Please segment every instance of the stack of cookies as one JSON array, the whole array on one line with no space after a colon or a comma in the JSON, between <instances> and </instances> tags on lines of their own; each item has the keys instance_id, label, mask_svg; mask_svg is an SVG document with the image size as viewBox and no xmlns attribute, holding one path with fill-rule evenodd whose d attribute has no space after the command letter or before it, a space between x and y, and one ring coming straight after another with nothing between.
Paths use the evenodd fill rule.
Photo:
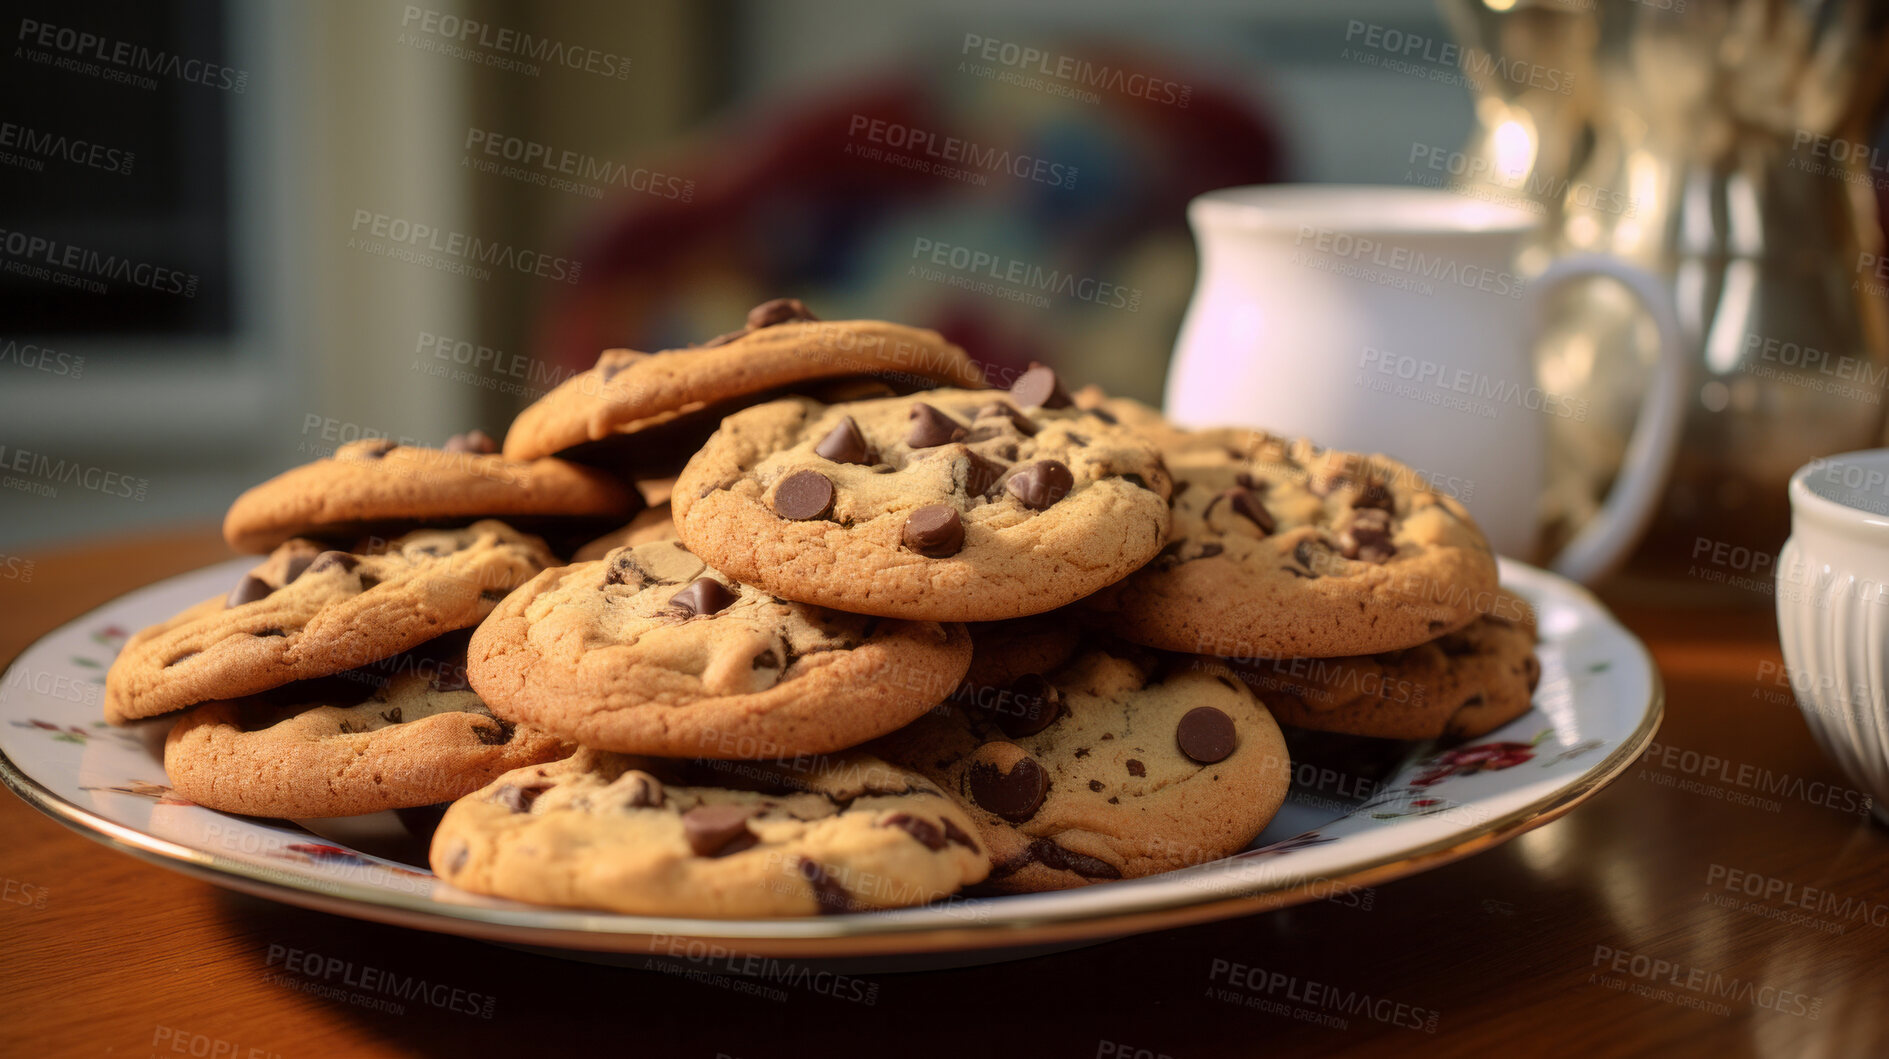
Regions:
<instances>
[{"instance_id":1,"label":"stack of cookies","mask_svg":"<svg viewBox=\"0 0 1889 1059\"><path fill-rule=\"evenodd\" d=\"M441 879L465 890L542 904L686 916L788 916L922 905L960 892L1032 892L1149 875L1234 854L1260 833L1284 800L1292 771L1280 725L1399 740L1477 736L1526 711L1538 672L1529 608L1497 587L1494 556L1466 512L1401 465L1241 430L1184 431L1138 403L1068 389L1051 369L1035 365L1003 390L985 388L982 368L935 333L877 321L823 321L787 298L757 306L741 331L658 355L614 349L518 416L501 448L476 431L436 449L362 441L250 490L228 512L228 542L266 557L229 592L133 636L107 678L106 716L119 723L178 712L164 761L177 795L224 811L299 819L448 804L432 838L431 864Z\"/></svg>"}]
</instances>

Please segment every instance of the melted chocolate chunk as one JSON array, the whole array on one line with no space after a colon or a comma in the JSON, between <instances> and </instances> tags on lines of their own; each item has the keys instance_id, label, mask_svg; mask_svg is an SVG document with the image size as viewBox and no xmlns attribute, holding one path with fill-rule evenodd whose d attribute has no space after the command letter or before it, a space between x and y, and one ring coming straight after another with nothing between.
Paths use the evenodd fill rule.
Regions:
<instances>
[{"instance_id":1,"label":"melted chocolate chunk","mask_svg":"<svg viewBox=\"0 0 1889 1059\"><path fill-rule=\"evenodd\" d=\"M300 577L312 564L316 556L305 554L298 554L290 559L287 565L284 580L284 585L292 583Z\"/></svg>"},{"instance_id":2,"label":"melted chocolate chunk","mask_svg":"<svg viewBox=\"0 0 1889 1059\"><path fill-rule=\"evenodd\" d=\"M951 820L946 818L941 820L946 841L963 846L975 852L979 850L979 846L973 838L959 827Z\"/></svg>"},{"instance_id":3,"label":"melted chocolate chunk","mask_svg":"<svg viewBox=\"0 0 1889 1059\"><path fill-rule=\"evenodd\" d=\"M493 746L503 745L511 741L515 733L515 724L494 717L491 725L481 724L475 725L472 730L482 744Z\"/></svg>"},{"instance_id":4,"label":"melted chocolate chunk","mask_svg":"<svg viewBox=\"0 0 1889 1059\"><path fill-rule=\"evenodd\" d=\"M783 517L792 520L811 520L825 517L831 510L835 499L834 487L831 481L817 471L799 470L787 476L777 485L772 503L775 511Z\"/></svg>"},{"instance_id":5,"label":"melted chocolate chunk","mask_svg":"<svg viewBox=\"0 0 1889 1059\"><path fill-rule=\"evenodd\" d=\"M1121 879L1120 870L1099 859L1069 850L1048 839L1036 839L1028 848L1029 857L1054 870L1072 871L1087 878L1098 879Z\"/></svg>"},{"instance_id":6,"label":"melted chocolate chunk","mask_svg":"<svg viewBox=\"0 0 1889 1059\"><path fill-rule=\"evenodd\" d=\"M1140 777L1146 777L1146 768L1144 763L1137 759L1128 759L1125 764L1127 770L1131 776Z\"/></svg>"},{"instance_id":7,"label":"melted chocolate chunk","mask_svg":"<svg viewBox=\"0 0 1889 1059\"><path fill-rule=\"evenodd\" d=\"M1276 521L1263 505L1257 492L1249 488L1237 486L1223 491L1215 500L1225 500L1234 513L1247 519L1260 529L1262 535L1269 535L1276 530Z\"/></svg>"},{"instance_id":8,"label":"melted chocolate chunk","mask_svg":"<svg viewBox=\"0 0 1889 1059\"><path fill-rule=\"evenodd\" d=\"M855 420L850 416L845 416L815 447L815 452L822 457L837 463L869 465L875 462L873 452Z\"/></svg>"},{"instance_id":9,"label":"melted chocolate chunk","mask_svg":"<svg viewBox=\"0 0 1889 1059\"><path fill-rule=\"evenodd\" d=\"M264 598L275 590L268 583L252 575L246 575L228 595L225 602L226 608L232 608Z\"/></svg>"},{"instance_id":10,"label":"melted chocolate chunk","mask_svg":"<svg viewBox=\"0 0 1889 1059\"><path fill-rule=\"evenodd\" d=\"M684 836L694 854L698 856L711 857L726 855L752 846L755 838L746 823L755 811L750 807L734 805L699 806L688 811L682 817ZM744 836L750 840L736 848L730 849Z\"/></svg>"},{"instance_id":11,"label":"melted chocolate chunk","mask_svg":"<svg viewBox=\"0 0 1889 1059\"><path fill-rule=\"evenodd\" d=\"M932 558L944 558L957 554L963 547L965 531L960 514L954 507L946 504L934 504L920 507L909 514L902 530L902 542L914 551Z\"/></svg>"},{"instance_id":12,"label":"melted chocolate chunk","mask_svg":"<svg viewBox=\"0 0 1889 1059\"><path fill-rule=\"evenodd\" d=\"M1040 807L1048 792L1048 774L1034 759L1026 757L1016 762L1008 772L1001 772L994 764L976 763L969 770L968 781L971 797L980 807L1012 823L1021 823L1030 819Z\"/></svg>"},{"instance_id":13,"label":"melted chocolate chunk","mask_svg":"<svg viewBox=\"0 0 1889 1059\"><path fill-rule=\"evenodd\" d=\"M821 914L841 914L854 910L853 902L843 885L816 862L802 859L799 864L799 873L810 885L815 902Z\"/></svg>"},{"instance_id":14,"label":"melted chocolate chunk","mask_svg":"<svg viewBox=\"0 0 1889 1059\"><path fill-rule=\"evenodd\" d=\"M979 408L975 418L984 418L988 416L1002 416L1020 433L1027 437L1035 436L1039 428L1032 419L1008 403L1001 401L993 401Z\"/></svg>"},{"instance_id":15,"label":"melted chocolate chunk","mask_svg":"<svg viewBox=\"0 0 1889 1059\"><path fill-rule=\"evenodd\" d=\"M507 808L514 813L527 813L537 798L548 788L544 786L534 785L520 786L512 784L504 784L491 797L492 801Z\"/></svg>"},{"instance_id":16,"label":"melted chocolate chunk","mask_svg":"<svg viewBox=\"0 0 1889 1059\"><path fill-rule=\"evenodd\" d=\"M1010 388L1010 392L1023 407L1061 408L1070 407L1072 402L1055 371L1049 367L1033 361L1031 365Z\"/></svg>"},{"instance_id":17,"label":"melted chocolate chunk","mask_svg":"<svg viewBox=\"0 0 1889 1059\"><path fill-rule=\"evenodd\" d=\"M1046 459L1027 464L1010 477L1006 487L1009 493L1017 497L1025 506L1034 510L1046 510L1069 493L1074 485L1073 474L1067 466L1057 460Z\"/></svg>"},{"instance_id":18,"label":"melted chocolate chunk","mask_svg":"<svg viewBox=\"0 0 1889 1059\"><path fill-rule=\"evenodd\" d=\"M1383 563L1396 554L1396 548L1391 539L1391 517L1388 512L1375 508L1363 508L1355 511L1350 525L1343 533L1340 543L1346 558L1373 563Z\"/></svg>"},{"instance_id":19,"label":"melted chocolate chunk","mask_svg":"<svg viewBox=\"0 0 1889 1059\"><path fill-rule=\"evenodd\" d=\"M671 610L678 611L685 617L709 615L719 612L737 600L738 594L713 578L702 577L695 580L672 596L668 605Z\"/></svg>"},{"instance_id":20,"label":"melted chocolate chunk","mask_svg":"<svg viewBox=\"0 0 1889 1059\"><path fill-rule=\"evenodd\" d=\"M1009 696L997 696L993 711L995 721L1004 732L1014 738L1035 734L1049 727L1062 714L1062 698L1060 692L1042 676L1037 674L1025 674L1011 683Z\"/></svg>"},{"instance_id":21,"label":"melted chocolate chunk","mask_svg":"<svg viewBox=\"0 0 1889 1059\"><path fill-rule=\"evenodd\" d=\"M1181 751L1191 759L1202 764L1214 764L1227 758L1237 747L1237 737L1233 720L1218 708L1202 706L1191 710L1181 718L1177 726L1176 739Z\"/></svg>"},{"instance_id":22,"label":"melted chocolate chunk","mask_svg":"<svg viewBox=\"0 0 1889 1059\"><path fill-rule=\"evenodd\" d=\"M1005 464L968 452L960 462L964 494L970 498L984 497L1008 469Z\"/></svg>"},{"instance_id":23,"label":"melted chocolate chunk","mask_svg":"<svg viewBox=\"0 0 1889 1059\"><path fill-rule=\"evenodd\" d=\"M881 822L879 826L892 827L905 831L930 850L936 851L944 848L947 843L945 831L938 825L907 813L897 813Z\"/></svg>"},{"instance_id":24,"label":"melted chocolate chunk","mask_svg":"<svg viewBox=\"0 0 1889 1059\"><path fill-rule=\"evenodd\" d=\"M349 553L335 550L322 551L315 557L306 569L307 573L320 573L337 567L345 572L352 572L359 564L361 559Z\"/></svg>"},{"instance_id":25,"label":"melted chocolate chunk","mask_svg":"<svg viewBox=\"0 0 1889 1059\"><path fill-rule=\"evenodd\" d=\"M907 445L915 449L934 447L963 439L968 433L965 427L933 406L922 403L915 403L909 412L910 426L906 440Z\"/></svg>"}]
</instances>

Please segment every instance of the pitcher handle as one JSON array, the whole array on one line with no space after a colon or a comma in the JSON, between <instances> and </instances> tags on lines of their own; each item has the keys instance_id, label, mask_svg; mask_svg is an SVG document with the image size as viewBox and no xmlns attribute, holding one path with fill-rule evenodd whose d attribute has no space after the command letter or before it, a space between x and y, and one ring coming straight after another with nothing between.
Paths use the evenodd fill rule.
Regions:
<instances>
[{"instance_id":1,"label":"pitcher handle","mask_svg":"<svg viewBox=\"0 0 1889 1059\"><path fill-rule=\"evenodd\" d=\"M1688 356L1671 294L1660 280L1648 271L1607 254L1579 253L1557 259L1530 285L1529 306L1532 333L1539 338L1545 322L1545 308L1552 291L1576 279L1602 275L1620 282L1648 309L1659 333L1659 353L1614 484L1599 509L1552 561L1551 569L1583 584L1594 581L1615 567L1639 539L1661 499L1681 433L1687 400Z\"/></svg>"}]
</instances>

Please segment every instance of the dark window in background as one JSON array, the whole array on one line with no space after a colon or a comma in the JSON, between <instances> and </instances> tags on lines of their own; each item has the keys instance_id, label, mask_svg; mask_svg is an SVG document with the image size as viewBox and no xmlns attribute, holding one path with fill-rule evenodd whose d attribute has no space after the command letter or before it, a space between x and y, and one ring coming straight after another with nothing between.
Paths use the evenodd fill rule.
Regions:
<instances>
[{"instance_id":1,"label":"dark window in background","mask_svg":"<svg viewBox=\"0 0 1889 1059\"><path fill-rule=\"evenodd\" d=\"M0 128L0 143L0 227L10 234L0 242L0 266L22 260L15 232L198 277L194 297L70 269L106 284L105 294L0 270L0 330L19 335L139 335L179 338L222 336L231 330L232 279L228 198L229 112L233 94L219 72L202 84L204 66L255 72L225 47L224 4L215 0L132 0L79 4L0 0L0 120L19 128ZM34 136L100 145L95 164L46 155L17 141L27 129ZM33 22L103 39L87 50L41 46ZM142 68L160 53L194 63L189 81L166 61L156 69ZM120 42L144 53L127 65L100 60ZM108 79L98 73L107 69L150 79L155 87ZM101 167L125 154L131 155L128 174ZM78 68L61 68L32 56L40 52Z\"/></svg>"}]
</instances>

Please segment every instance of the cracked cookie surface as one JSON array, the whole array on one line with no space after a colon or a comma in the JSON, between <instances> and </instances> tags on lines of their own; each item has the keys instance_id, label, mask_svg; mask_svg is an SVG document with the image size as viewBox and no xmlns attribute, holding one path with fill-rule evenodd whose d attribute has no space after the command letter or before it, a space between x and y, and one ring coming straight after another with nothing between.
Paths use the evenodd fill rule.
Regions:
<instances>
[{"instance_id":1,"label":"cracked cookie surface","mask_svg":"<svg viewBox=\"0 0 1889 1059\"><path fill-rule=\"evenodd\" d=\"M1535 653L1535 618L1525 600L1503 590L1488 611L1462 628L1412 648L1366 656L1318 659L1228 660L1237 675L1249 685L1281 723L1320 731L1403 740L1479 737L1527 712L1542 671Z\"/></svg>"},{"instance_id":2,"label":"cracked cookie surface","mask_svg":"<svg viewBox=\"0 0 1889 1059\"><path fill-rule=\"evenodd\" d=\"M429 859L440 879L462 889L539 904L606 909L620 913L735 918L830 914L931 903L983 878L990 864L964 812L926 779L858 752L820 757L800 769L636 758L586 749L564 762L515 771L450 806L434 835Z\"/></svg>"},{"instance_id":3,"label":"cracked cookie surface","mask_svg":"<svg viewBox=\"0 0 1889 1059\"><path fill-rule=\"evenodd\" d=\"M1153 557L1167 540L1169 478L1156 449L1124 426L1072 406L1053 381L1032 388L1029 372L1011 392L940 390L904 397L826 406L808 399L788 399L754 407L730 417L684 470L671 499L681 539L720 570L788 598L887 617L988 621L1042 613L1081 598L1127 575Z\"/></svg>"},{"instance_id":4,"label":"cracked cookie surface","mask_svg":"<svg viewBox=\"0 0 1889 1059\"><path fill-rule=\"evenodd\" d=\"M130 638L107 673L104 712L113 724L154 716L206 701L244 697L295 681L334 674L394 655L451 631L475 625L511 590L558 561L539 540L493 519L457 529L415 531L357 553L328 550L301 538L284 543L239 583L227 597L209 600Z\"/></svg>"},{"instance_id":5,"label":"cracked cookie surface","mask_svg":"<svg viewBox=\"0 0 1889 1059\"><path fill-rule=\"evenodd\" d=\"M933 331L873 320L820 321L795 299L776 299L751 309L746 327L700 346L650 353L626 349L605 350L591 369L567 380L519 414L506 435L503 452L514 459L532 459L668 423L672 418L729 400L811 380L865 375L904 380L920 385L982 386L985 373L964 351Z\"/></svg>"},{"instance_id":6,"label":"cracked cookie surface","mask_svg":"<svg viewBox=\"0 0 1889 1059\"><path fill-rule=\"evenodd\" d=\"M903 725L943 698L963 675L971 654L969 637L960 624L880 619L782 600L712 569L677 540L662 540L616 549L601 560L546 571L506 600L474 633L468 657L473 684L496 714L599 749L676 757L759 758L840 750Z\"/></svg>"},{"instance_id":7,"label":"cracked cookie surface","mask_svg":"<svg viewBox=\"0 0 1889 1059\"><path fill-rule=\"evenodd\" d=\"M640 494L599 471L556 459L515 460L499 456L488 438L476 431L454 438L443 450L372 438L341 445L332 457L294 468L244 492L226 513L223 530L226 541L238 551L264 553L295 536L350 540L372 534L389 535L428 525L461 524L481 517L501 517L522 528L551 529L566 523L593 533L636 512L643 504Z\"/></svg>"},{"instance_id":8,"label":"cracked cookie surface","mask_svg":"<svg viewBox=\"0 0 1889 1059\"><path fill-rule=\"evenodd\" d=\"M548 734L494 718L466 682L463 634L454 634L455 645L432 644L342 676L293 685L255 697L206 703L184 713L165 740L164 766L175 794L208 808L252 815L291 818L342 816L438 804L467 794L512 769L559 759L575 749Z\"/></svg>"},{"instance_id":9,"label":"cracked cookie surface","mask_svg":"<svg viewBox=\"0 0 1889 1059\"><path fill-rule=\"evenodd\" d=\"M1367 654L1411 647L1463 626L1496 603L1497 571L1494 555L1465 509L1453 499L1430 490L1421 475L1387 458L1338 452L1249 430L1221 429L1189 433L1163 449L1173 479L1173 525L1168 543L1149 565L1084 604L1103 626L1125 639L1163 649L1228 657L1324 657Z\"/></svg>"},{"instance_id":10,"label":"cracked cookie surface","mask_svg":"<svg viewBox=\"0 0 1889 1059\"><path fill-rule=\"evenodd\" d=\"M1247 845L1276 813L1287 791L1291 772L1281 732L1262 704L1219 663L1208 660L1160 660L1151 652L1126 647L1089 647L1060 669L998 686L965 685L949 700L913 724L869 745L872 752L930 778L965 806L991 853L993 868L985 888L997 892L1042 891L1152 874L1227 857Z\"/></svg>"}]
</instances>

